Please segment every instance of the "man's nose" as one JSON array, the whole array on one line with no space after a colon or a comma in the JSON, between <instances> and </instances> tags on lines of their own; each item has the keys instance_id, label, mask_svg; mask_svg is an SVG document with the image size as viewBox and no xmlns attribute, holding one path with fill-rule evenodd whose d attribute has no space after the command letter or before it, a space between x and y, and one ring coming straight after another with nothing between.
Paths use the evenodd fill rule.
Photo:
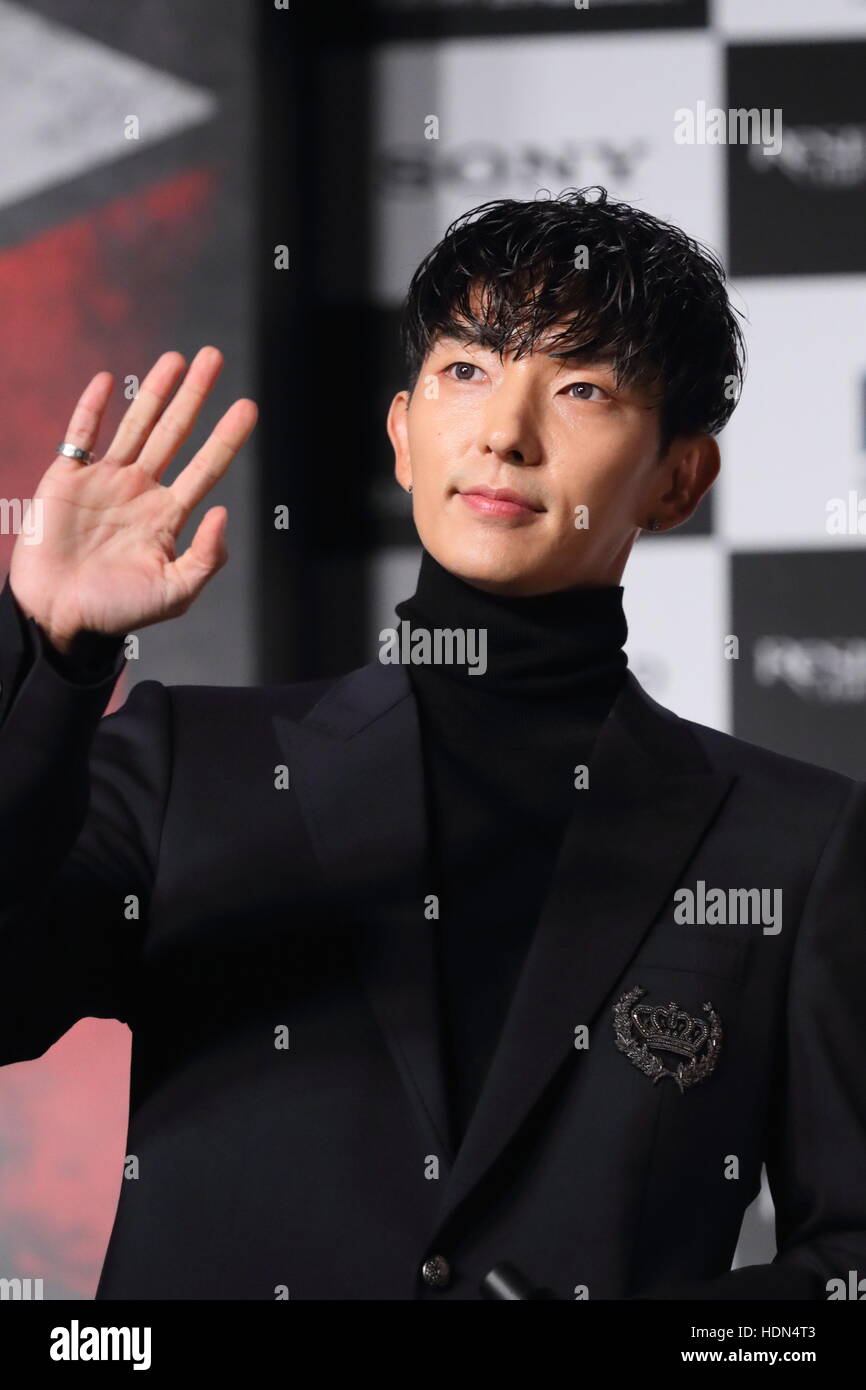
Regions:
<instances>
[{"instance_id":1,"label":"man's nose","mask_svg":"<svg viewBox=\"0 0 866 1390\"><path fill-rule=\"evenodd\" d=\"M477 443L479 453L492 453L504 461L530 465L539 463L541 455L534 404L527 384L501 381L487 397Z\"/></svg>"}]
</instances>

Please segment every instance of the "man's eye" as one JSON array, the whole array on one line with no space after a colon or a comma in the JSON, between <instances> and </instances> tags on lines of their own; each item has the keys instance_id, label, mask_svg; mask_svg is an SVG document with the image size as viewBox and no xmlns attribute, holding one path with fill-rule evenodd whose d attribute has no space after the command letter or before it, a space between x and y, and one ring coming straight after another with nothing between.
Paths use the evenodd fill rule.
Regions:
<instances>
[{"instance_id":1,"label":"man's eye","mask_svg":"<svg viewBox=\"0 0 866 1390\"><path fill-rule=\"evenodd\" d=\"M481 370L473 364L463 361L457 361L448 365L445 369L446 374L450 374L454 368L467 368L470 373L476 370ZM458 381L470 381L472 376L467 376L459 375L451 378Z\"/></svg>"},{"instance_id":2,"label":"man's eye","mask_svg":"<svg viewBox=\"0 0 866 1390\"><path fill-rule=\"evenodd\" d=\"M593 383L585 382L577 382L571 384L566 390L570 392L577 390L581 392L590 392L595 391L600 392L600 396L595 399L606 398L607 394L604 390ZM572 399L589 400L593 399L589 394L582 394L581 395L572 397Z\"/></svg>"}]
</instances>

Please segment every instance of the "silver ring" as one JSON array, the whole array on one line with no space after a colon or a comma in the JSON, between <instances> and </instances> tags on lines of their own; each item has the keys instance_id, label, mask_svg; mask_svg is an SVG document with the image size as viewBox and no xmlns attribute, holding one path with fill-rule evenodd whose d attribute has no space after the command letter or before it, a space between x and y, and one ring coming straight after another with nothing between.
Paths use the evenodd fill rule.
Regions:
<instances>
[{"instance_id":1,"label":"silver ring","mask_svg":"<svg viewBox=\"0 0 866 1390\"><path fill-rule=\"evenodd\" d=\"M86 450L67 442L61 442L57 447L55 451L56 453L82 462L86 464L91 464L95 458L95 454L91 450Z\"/></svg>"}]
</instances>

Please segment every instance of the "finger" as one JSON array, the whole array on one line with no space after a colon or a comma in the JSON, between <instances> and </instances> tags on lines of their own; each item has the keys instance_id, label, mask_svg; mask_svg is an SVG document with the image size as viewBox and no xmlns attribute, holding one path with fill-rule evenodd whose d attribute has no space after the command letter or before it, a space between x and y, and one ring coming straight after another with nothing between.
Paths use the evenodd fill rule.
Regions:
<instances>
[{"instance_id":1,"label":"finger","mask_svg":"<svg viewBox=\"0 0 866 1390\"><path fill-rule=\"evenodd\" d=\"M209 509L201 521L187 550L168 566L167 578L170 585L169 602L173 607L181 602L185 606L196 597L210 577L225 563L227 556L225 533L228 513L224 506L216 506Z\"/></svg>"},{"instance_id":2,"label":"finger","mask_svg":"<svg viewBox=\"0 0 866 1390\"><path fill-rule=\"evenodd\" d=\"M206 346L197 353L179 390L158 420L146 440L136 461L157 481L161 477L180 445L189 437L201 408L222 368L224 360L222 353L216 347Z\"/></svg>"},{"instance_id":3,"label":"finger","mask_svg":"<svg viewBox=\"0 0 866 1390\"><path fill-rule=\"evenodd\" d=\"M220 420L206 442L181 472L169 489L180 506L184 522L195 506L224 474L232 460L249 436L256 423L258 412L256 404L251 399L242 398L234 403Z\"/></svg>"},{"instance_id":4,"label":"finger","mask_svg":"<svg viewBox=\"0 0 866 1390\"><path fill-rule=\"evenodd\" d=\"M71 416L61 442L67 442L84 449L92 450L95 445L105 408L113 386L113 376L109 371L103 371L95 375L82 393ZM61 457L73 467L78 469L82 466L80 461Z\"/></svg>"},{"instance_id":5,"label":"finger","mask_svg":"<svg viewBox=\"0 0 866 1390\"><path fill-rule=\"evenodd\" d=\"M127 464L135 459L164 407L186 366L185 360L179 352L169 351L159 357L142 382L135 398L124 414L115 434L104 456L105 460L121 465Z\"/></svg>"}]
</instances>

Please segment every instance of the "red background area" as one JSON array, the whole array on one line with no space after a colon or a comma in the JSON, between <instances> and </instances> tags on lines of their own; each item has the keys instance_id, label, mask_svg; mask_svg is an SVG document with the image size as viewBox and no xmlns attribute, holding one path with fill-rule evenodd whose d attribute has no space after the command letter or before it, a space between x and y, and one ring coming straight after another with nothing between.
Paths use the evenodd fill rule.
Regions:
<instances>
[{"instance_id":1,"label":"red background area","mask_svg":"<svg viewBox=\"0 0 866 1390\"><path fill-rule=\"evenodd\" d=\"M81 393L96 371L112 370L116 382L95 450L107 446L129 401L124 396L126 376L142 378L160 353L175 346L165 335L178 320L185 279L192 273L206 239L217 181L211 168L192 169L98 208L0 253L0 305L6 349L0 399L3 433L0 492L4 498L32 498ZM122 1023L90 1019L79 1022L41 1058L0 1068L0 1215L7 1277L43 1277L45 1298L93 1297L112 1222L122 1174L128 1105L130 1032ZM15 536L0 534L0 570L6 574ZM125 700L125 679L116 688L108 712Z\"/></svg>"}]
</instances>

